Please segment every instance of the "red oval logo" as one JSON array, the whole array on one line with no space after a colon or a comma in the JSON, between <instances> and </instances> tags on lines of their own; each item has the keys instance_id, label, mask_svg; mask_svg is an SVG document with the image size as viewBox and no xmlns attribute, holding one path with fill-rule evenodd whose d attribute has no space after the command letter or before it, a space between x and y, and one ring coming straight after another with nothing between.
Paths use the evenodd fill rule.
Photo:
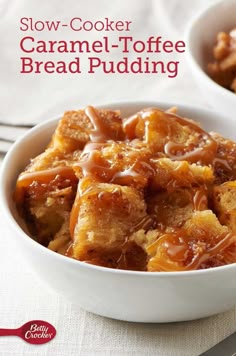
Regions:
<instances>
[{"instance_id":1,"label":"red oval logo","mask_svg":"<svg viewBox=\"0 0 236 356\"><path fill-rule=\"evenodd\" d=\"M56 330L53 325L45 321L39 320L34 320L28 322L21 327L21 337L27 342L33 344L43 344L49 342L54 338L56 334Z\"/></svg>"}]
</instances>

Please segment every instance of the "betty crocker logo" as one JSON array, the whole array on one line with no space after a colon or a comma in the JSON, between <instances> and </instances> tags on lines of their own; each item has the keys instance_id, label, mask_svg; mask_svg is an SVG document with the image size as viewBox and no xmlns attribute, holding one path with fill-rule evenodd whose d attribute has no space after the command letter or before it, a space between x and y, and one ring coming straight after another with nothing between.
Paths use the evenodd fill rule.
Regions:
<instances>
[{"instance_id":1,"label":"betty crocker logo","mask_svg":"<svg viewBox=\"0 0 236 356\"><path fill-rule=\"evenodd\" d=\"M42 344L46 343L50 341L54 338L56 334L56 330L53 325L45 321L39 320L34 320L26 323L22 326L20 328L14 329L0 329L0 336L16 336L20 337L25 341L31 344Z\"/></svg>"}]
</instances>

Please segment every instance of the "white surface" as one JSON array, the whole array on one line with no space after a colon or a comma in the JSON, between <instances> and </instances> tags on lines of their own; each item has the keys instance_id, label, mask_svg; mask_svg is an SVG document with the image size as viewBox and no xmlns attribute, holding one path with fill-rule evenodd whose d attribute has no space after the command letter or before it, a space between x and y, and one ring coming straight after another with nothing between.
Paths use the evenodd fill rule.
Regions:
<instances>
[{"instance_id":1,"label":"white surface","mask_svg":"<svg viewBox=\"0 0 236 356\"><path fill-rule=\"evenodd\" d=\"M165 34L171 39L182 37L186 22L202 7L213 1L201 0L135 1L113 0L113 2L103 0L86 2L71 0L65 2L26 0L0 0L0 43L1 47L0 70L0 121L13 122L36 122L60 113L65 109L116 100L127 99L171 100L206 105L206 101L198 89L183 56L180 76L175 79L168 79L156 76L86 78L60 77L55 76L22 78L18 73L17 63L19 34L16 30L20 16L31 16L43 18L69 18L78 13L90 18L89 12L98 14L97 17L120 17L133 19L137 36L148 34ZM0 338L0 356L53 355L57 356L72 355L91 356L95 355L108 356L144 355L171 356L196 356L236 330L235 310L202 320L175 324L155 325L145 325L120 322L96 316L79 309L48 289L33 273L14 243L8 237L9 233L0 212L0 327L16 327L31 319L45 319L57 328L58 333L54 341L46 345L38 346L29 345L16 338Z\"/></svg>"}]
</instances>

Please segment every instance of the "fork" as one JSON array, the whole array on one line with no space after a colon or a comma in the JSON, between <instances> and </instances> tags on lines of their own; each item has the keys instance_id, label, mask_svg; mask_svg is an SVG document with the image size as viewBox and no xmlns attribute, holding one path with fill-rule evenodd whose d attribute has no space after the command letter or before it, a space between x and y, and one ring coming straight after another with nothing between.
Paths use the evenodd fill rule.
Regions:
<instances>
[{"instance_id":1,"label":"fork","mask_svg":"<svg viewBox=\"0 0 236 356\"><path fill-rule=\"evenodd\" d=\"M31 128L34 126L32 125L24 125L20 124L18 125L5 123L0 121L0 153L1 153L5 154L10 148L14 142Z\"/></svg>"}]
</instances>

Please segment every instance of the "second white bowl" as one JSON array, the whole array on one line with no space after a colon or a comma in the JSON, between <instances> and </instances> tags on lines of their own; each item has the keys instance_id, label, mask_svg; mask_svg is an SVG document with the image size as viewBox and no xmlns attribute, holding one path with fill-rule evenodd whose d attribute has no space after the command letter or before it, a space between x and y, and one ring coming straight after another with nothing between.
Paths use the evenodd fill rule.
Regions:
<instances>
[{"instance_id":1,"label":"second white bowl","mask_svg":"<svg viewBox=\"0 0 236 356\"><path fill-rule=\"evenodd\" d=\"M218 32L225 31L227 32L236 27L236 0L223 0L206 9L198 16L193 20L187 32L187 40L186 40L188 60L197 84L211 105L212 109L220 112L229 119L235 119L236 98L236 94L222 87L212 80L207 73L207 64L213 61L213 47L215 43Z\"/></svg>"}]
</instances>

